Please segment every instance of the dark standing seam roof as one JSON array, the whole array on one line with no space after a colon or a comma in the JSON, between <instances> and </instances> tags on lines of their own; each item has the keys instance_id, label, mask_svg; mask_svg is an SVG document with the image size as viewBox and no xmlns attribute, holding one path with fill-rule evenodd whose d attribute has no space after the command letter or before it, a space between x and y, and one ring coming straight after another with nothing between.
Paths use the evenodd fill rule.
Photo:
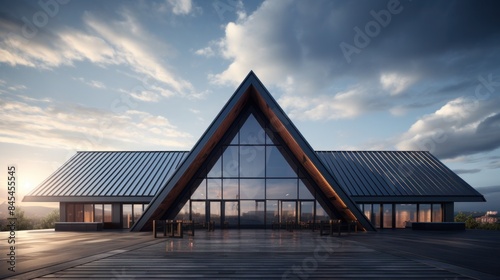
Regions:
<instances>
[{"instance_id":1,"label":"dark standing seam roof","mask_svg":"<svg viewBox=\"0 0 500 280\"><path fill-rule=\"evenodd\" d=\"M402 201L428 201L430 197L434 197L435 201L484 201L484 197L456 174L428 152L424 151L318 151L317 154L332 175L339 181L341 185L356 202L370 201L377 202L384 201L391 202Z\"/></svg>"},{"instance_id":2,"label":"dark standing seam roof","mask_svg":"<svg viewBox=\"0 0 500 280\"><path fill-rule=\"evenodd\" d=\"M59 201L57 197L73 197L76 201L94 197L105 197L122 198L126 202L128 197L153 197L161 187L165 184L181 162L185 159L189 152L181 151L163 151L157 152L142 151L138 152L78 152L39 186L26 196L26 201Z\"/></svg>"},{"instance_id":3,"label":"dark standing seam roof","mask_svg":"<svg viewBox=\"0 0 500 280\"><path fill-rule=\"evenodd\" d=\"M321 151L316 153L327 169L337 180L347 193L357 201L382 201L428 200L431 196L441 201L483 201L484 197L428 152L416 151ZM73 197L75 201L103 197L123 198L124 203L129 197L153 197L170 178L179 165L187 156L189 152L183 151L160 151L152 152L78 152L39 186L27 196L27 201L57 201L61 197Z\"/></svg>"}]
</instances>

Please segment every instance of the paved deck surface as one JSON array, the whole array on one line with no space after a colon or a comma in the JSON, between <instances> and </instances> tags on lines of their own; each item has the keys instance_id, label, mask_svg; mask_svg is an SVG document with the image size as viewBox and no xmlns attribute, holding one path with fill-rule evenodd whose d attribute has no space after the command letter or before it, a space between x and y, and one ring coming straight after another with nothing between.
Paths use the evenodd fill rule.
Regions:
<instances>
[{"instance_id":1,"label":"paved deck surface","mask_svg":"<svg viewBox=\"0 0 500 280\"><path fill-rule=\"evenodd\" d=\"M3 251L6 246L2 245L0 278L10 277L14 279L86 278L99 279L140 279L163 278L179 279L183 278L242 279L248 278L277 279L459 279L500 279L500 232L475 231L457 232L415 232L408 230L380 231L376 233L359 233L341 237L319 236L318 232L305 231L228 230L212 232L197 231L194 238L186 237L182 239L153 239L151 233L110 232L86 233L43 231L17 232L16 253L16 274L7 270L6 257ZM2 232L0 238L5 241L8 233Z\"/></svg>"}]
</instances>

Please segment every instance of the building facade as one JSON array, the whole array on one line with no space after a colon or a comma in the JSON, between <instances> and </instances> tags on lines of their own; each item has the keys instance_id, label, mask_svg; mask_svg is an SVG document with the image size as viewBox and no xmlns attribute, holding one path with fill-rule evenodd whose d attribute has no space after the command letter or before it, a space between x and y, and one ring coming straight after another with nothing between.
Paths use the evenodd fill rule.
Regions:
<instances>
[{"instance_id":1,"label":"building facade","mask_svg":"<svg viewBox=\"0 0 500 280\"><path fill-rule=\"evenodd\" d=\"M153 220L164 219L192 220L198 223L214 222L216 227L237 228L270 228L274 225L290 222L298 226L324 220L337 219L345 221L356 221L360 229L371 230L378 228L403 228L410 222L432 222L453 221L453 202L485 201L483 196L427 151L314 151L252 71L245 79L191 151L109 152L79 152L26 197L24 201L60 202L61 222L102 222L107 228L129 228L135 231L150 230Z\"/></svg>"}]
</instances>

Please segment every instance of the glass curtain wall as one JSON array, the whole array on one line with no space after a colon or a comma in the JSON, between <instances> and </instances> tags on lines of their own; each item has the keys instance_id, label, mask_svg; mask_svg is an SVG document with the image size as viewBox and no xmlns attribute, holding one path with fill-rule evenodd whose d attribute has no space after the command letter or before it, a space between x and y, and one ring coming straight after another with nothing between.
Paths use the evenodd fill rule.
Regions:
<instances>
[{"instance_id":1,"label":"glass curtain wall","mask_svg":"<svg viewBox=\"0 0 500 280\"><path fill-rule=\"evenodd\" d=\"M240 121L237 128L230 135L224 144L220 146L206 169L195 183L188 201L176 218L185 217L187 212L191 213L189 218L198 223L204 223L215 219L216 225L220 224L226 227L243 228L247 227L258 228L271 227L272 224L290 222L297 224L301 224L318 220L326 220L331 219L315 199L313 187L305 176L299 176L299 167L284 146L280 144L268 127L257 114L250 113Z\"/></svg>"}]
</instances>

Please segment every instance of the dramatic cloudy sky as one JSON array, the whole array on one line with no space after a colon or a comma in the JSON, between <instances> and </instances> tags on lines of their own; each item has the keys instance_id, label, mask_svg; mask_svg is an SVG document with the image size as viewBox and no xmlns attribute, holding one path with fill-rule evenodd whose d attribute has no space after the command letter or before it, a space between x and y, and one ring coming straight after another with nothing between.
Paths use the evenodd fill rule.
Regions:
<instances>
[{"instance_id":1,"label":"dramatic cloudy sky","mask_svg":"<svg viewBox=\"0 0 500 280\"><path fill-rule=\"evenodd\" d=\"M262 1L211 0L207 1L79 1L71 0L11 1L1 0L0 5L0 117L0 178L5 185L7 165L18 165L21 197L38 184L78 150L189 150L201 135L248 72L253 69L316 150L429 150L474 187L493 193L499 191L500 157L500 3L496 1L294 1L290 0Z\"/></svg>"}]
</instances>

